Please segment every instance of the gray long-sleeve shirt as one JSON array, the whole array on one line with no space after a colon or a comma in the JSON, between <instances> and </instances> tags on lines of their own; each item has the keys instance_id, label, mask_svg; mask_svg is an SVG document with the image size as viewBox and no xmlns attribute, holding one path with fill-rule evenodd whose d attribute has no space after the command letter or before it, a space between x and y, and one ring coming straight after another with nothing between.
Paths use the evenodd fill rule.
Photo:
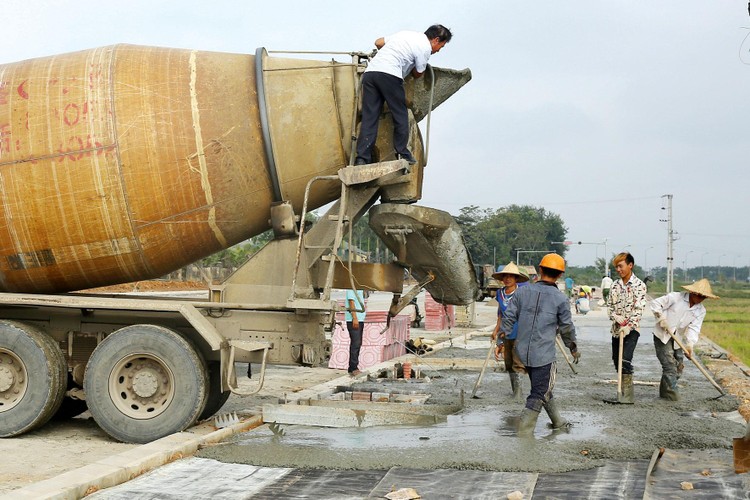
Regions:
<instances>
[{"instance_id":1,"label":"gray long-sleeve shirt","mask_svg":"<svg viewBox=\"0 0 750 500\"><path fill-rule=\"evenodd\" d=\"M501 324L501 331L505 333L510 332L517 321L519 325L515 348L521 360L525 366L535 367L544 366L551 363L555 360L555 341L558 330L566 346L570 347L576 340L575 328L567 299L554 283L541 281L518 289L515 293L507 308Z\"/></svg>"}]
</instances>

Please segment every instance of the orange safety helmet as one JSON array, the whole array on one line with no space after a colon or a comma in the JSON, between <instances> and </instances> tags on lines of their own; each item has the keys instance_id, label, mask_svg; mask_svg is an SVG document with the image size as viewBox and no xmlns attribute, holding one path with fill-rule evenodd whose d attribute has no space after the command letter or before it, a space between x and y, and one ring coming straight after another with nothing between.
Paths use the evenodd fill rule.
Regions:
<instances>
[{"instance_id":1,"label":"orange safety helmet","mask_svg":"<svg viewBox=\"0 0 750 500\"><path fill-rule=\"evenodd\" d=\"M555 253L545 254L540 263L539 266L563 272L565 271L565 262L563 258L559 255Z\"/></svg>"}]
</instances>

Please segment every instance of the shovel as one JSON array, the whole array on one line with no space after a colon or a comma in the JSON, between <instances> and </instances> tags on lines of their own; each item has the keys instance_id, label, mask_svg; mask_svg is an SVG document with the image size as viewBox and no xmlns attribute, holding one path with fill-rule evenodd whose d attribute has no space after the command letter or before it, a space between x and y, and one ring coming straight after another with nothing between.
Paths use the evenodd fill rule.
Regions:
<instances>
[{"instance_id":1,"label":"shovel","mask_svg":"<svg viewBox=\"0 0 750 500\"><path fill-rule=\"evenodd\" d=\"M750 420L747 426L747 430L745 436L740 438L733 438L733 452L735 472L738 474L750 471Z\"/></svg>"},{"instance_id":2,"label":"shovel","mask_svg":"<svg viewBox=\"0 0 750 500\"><path fill-rule=\"evenodd\" d=\"M726 394L722 387L715 381L702 365L699 361L696 360L694 355L690 355L690 359L712 385L722 394L718 397L724 397ZM667 332L677 345L686 353L688 352L680 341L675 334L667 329Z\"/></svg>"},{"instance_id":3,"label":"shovel","mask_svg":"<svg viewBox=\"0 0 750 500\"><path fill-rule=\"evenodd\" d=\"M623 331L622 329L618 332L619 338L618 363L617 393L617 397L613 400L604 399L604 402L613 404L617 404L621 403L622 391L622 372L623 360L624 338Z\"/></svg>"},{"instance_id":4,"label":"shovel","mask_svg":"<svg viewBox=\"0 0 750 500\"><path fill-rule=\"evenodd\" d=\"M491 343L491 345L484 362L478 378L474 386L471 394L471 398L480 399L475 395L478 389L484 374L491 355L492 355L495 347L494 343Z\"/></svg>"},{"instance_id":5,"label":"shovel","mask_svg":"<svg viewBox=\"0 0 750 500\"><path fill-rule=\"evenodd\" d=\"M556 343L567 363L573 372L574 374L578 374L577 370L575 368L566 352L565 347L559 335L556 335Z\"/></svg>"}]
</instances>

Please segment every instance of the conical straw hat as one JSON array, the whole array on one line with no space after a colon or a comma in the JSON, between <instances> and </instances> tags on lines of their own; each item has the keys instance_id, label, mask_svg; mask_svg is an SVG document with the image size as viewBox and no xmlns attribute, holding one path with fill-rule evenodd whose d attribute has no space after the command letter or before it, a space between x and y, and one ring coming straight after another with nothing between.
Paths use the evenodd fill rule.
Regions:
<instances>
[{"instance_id":1,"label":"conical straw hat","mask_svg":"<svg viewBox=\"0 0 750 500\"><path fill-rule=\"evenodd\" d=\"M686 285L682 286L685 290L708 298L719 299L719 296L713 294L710 284L709 280L704 278L690 285Z\"/></svg>"},{"instance_id":2,"label":"conical straw hat","mask_svg":"<svg viewBox=\"0 0 750 500\"><path fill-rule=\"evenodd\" d=\"M517 282L527 282L529 279L529 277L520 271L520 270L515 263L511 261L511 262L504 267L500 272L493 273L491 277L498 279L502 279L502 275L507 274L516 276Z\"/></svg>"}]
</instances>

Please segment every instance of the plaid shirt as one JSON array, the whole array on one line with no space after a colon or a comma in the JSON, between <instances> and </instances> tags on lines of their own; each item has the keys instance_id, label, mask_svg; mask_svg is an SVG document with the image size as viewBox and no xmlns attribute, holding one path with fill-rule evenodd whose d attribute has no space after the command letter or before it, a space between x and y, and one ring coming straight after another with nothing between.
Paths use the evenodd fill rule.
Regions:
<instances>
[{"instance_id":1,"label":"plaid shirt","mask_svg":"<svg viewBox=\"0 0 750 500\"><path fill-rule=\"evenodd\" d=\"M611 329L612 336L616 336L621 327L614 317L618 316L627 321L626 327L630 330L639 330L639 325L646 302L647 286L632 273L628 283L623 283L622 278L615 281L611 287L608 302L608 310L609 316L613 323Z\"/></svg>"}]
</instances>

